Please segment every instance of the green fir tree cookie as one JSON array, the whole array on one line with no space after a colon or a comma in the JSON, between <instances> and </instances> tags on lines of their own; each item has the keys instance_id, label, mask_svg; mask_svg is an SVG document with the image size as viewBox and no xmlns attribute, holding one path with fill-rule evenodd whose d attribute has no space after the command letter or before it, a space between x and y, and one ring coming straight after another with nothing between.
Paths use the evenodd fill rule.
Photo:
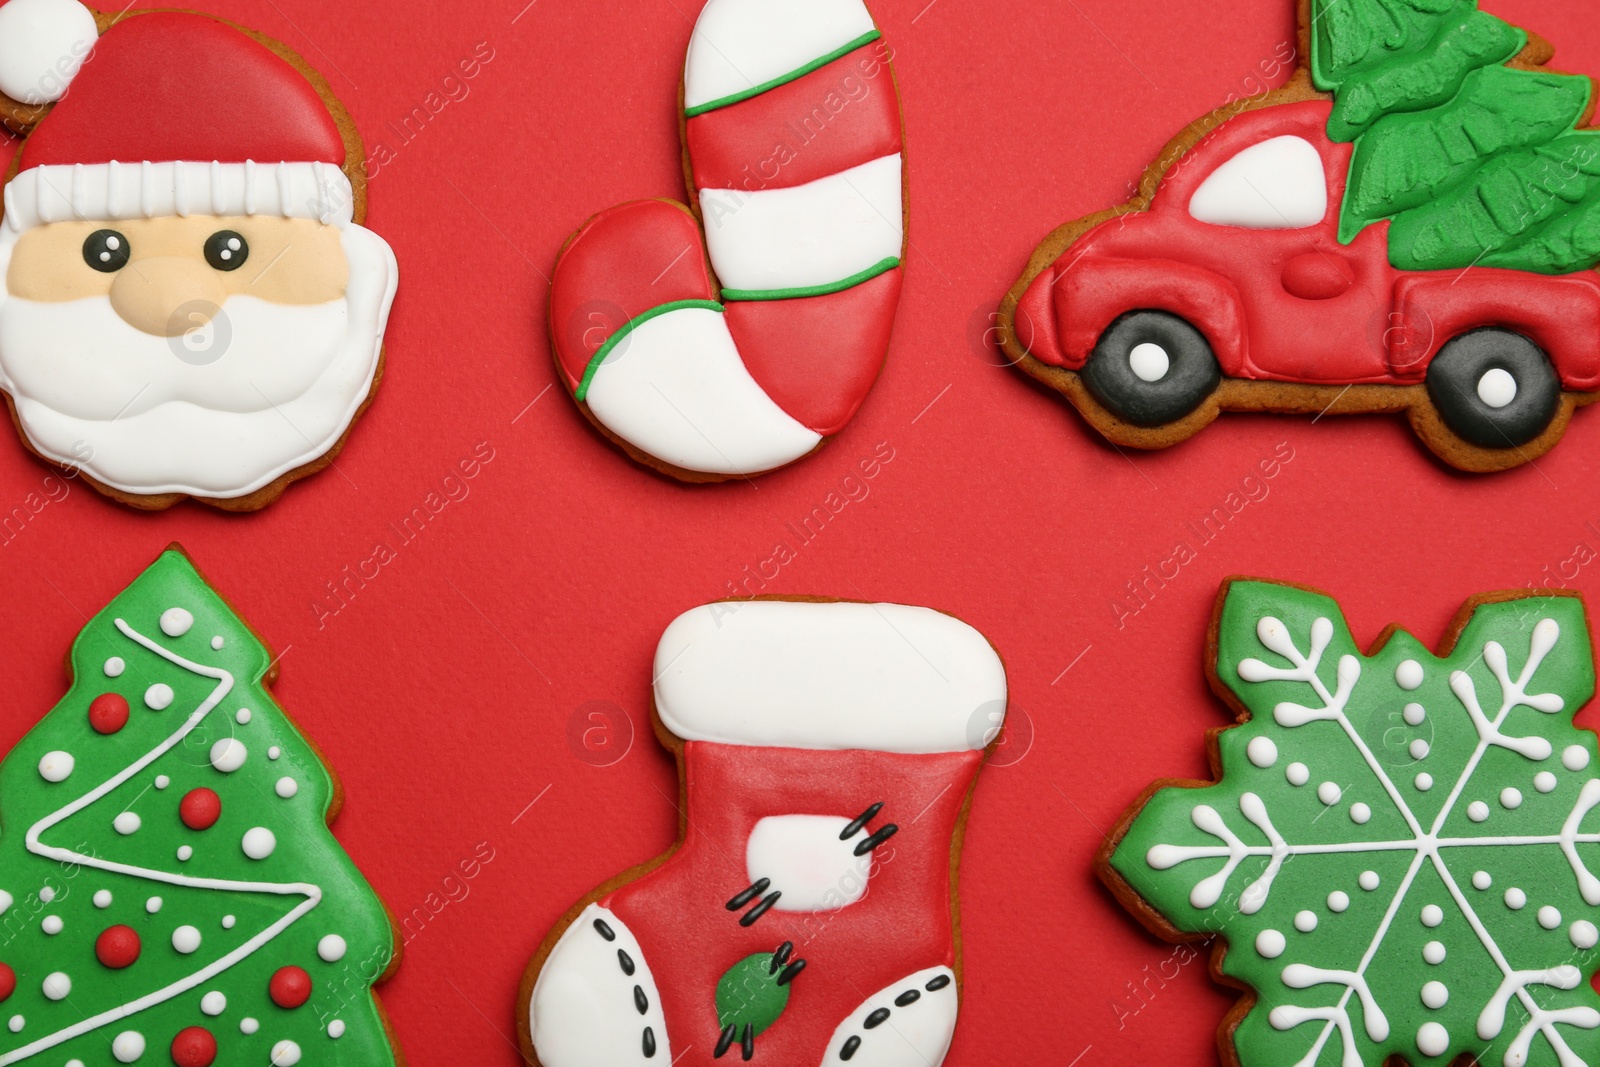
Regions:
<instances>
[{"instance_id":1,"label":"green fir tree cookie","mask_svg":"<svg viewBox=\"0 0 1600 1067\"><path fill-rule=\"evenodd\" d=\"M393 1065L397 1058L371 987L397 964L398 949L387 911L328 831L340 799L336 780L267 691L276 672L268 649L201 578L180 550L169 550L84 628L71 649L71 690L0 764L0 1067L100 1067L104 1065Z\"/></svg>"},{"instance_id":2,"label":"green fir tree cookie","mask_svg":"<svg viewBox=\"0 0 1600 1067\"><path fill-rule=\"evenodd\" d=\"M1160 782L1128 813L1101 858L1100 875L1149 928L1176 941L1219 935L1215 970L1253 993L1224 1023L1224 1044L1244 1067L1383 1065L1395 1056L1420 1066L1471 1055L1486 1067L1600 1063L1600 1000L1588 981L1600 960L1600 775L1595 735L1572 724L1596 688L1592 647L1583 602L1572 596L1489 596L1468 604L1438 657L1407 632L1393 630L1363 655L1331 598L1290 586L1237 578L1223 587L1209 651L1213 687L1238 713L1240 725L1210 735L1216 783Z\"/></svg>"}]
</instances>

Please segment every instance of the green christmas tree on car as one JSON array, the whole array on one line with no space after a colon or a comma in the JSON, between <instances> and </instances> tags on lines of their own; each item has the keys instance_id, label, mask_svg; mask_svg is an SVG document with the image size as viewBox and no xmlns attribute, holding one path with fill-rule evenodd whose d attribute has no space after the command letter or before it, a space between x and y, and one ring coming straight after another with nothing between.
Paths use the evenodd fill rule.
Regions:
<instances>
[{"instance_id":1,"label":"green christmas tree on car","mask_svg":"<svg viewBox=\"0 0 1600 1067\"><path fill-rule=\"evenodd\" d=\"M267 691L277 671L267 648L174 547L87 624L71 648L72 688L0 766L0 1067L152 1063L205 1067L215 1063L393 1065L398 1059L372 987L398 964L398 945L387 912L327 828L341 801L338 782Z\"/></svg>"},{"instance_id":2,"label":"green christmas tree on car","mask_svg":"<svg viewBox=\"0 0 1600 1067\"><path fill-rule=\"evenodd\" d=\"M1114 444L1161 449L1189 438L1227 409L1319 414L1405 411L1417 435L1441 458L1462 470L1490 472L1522 465L1555 447L1577 407L1600 400L1600 141L1592 79L1551 69L1552 46L1479 8L1477 0L1300 0L1302 66L1284 88L1218 111L1185 129L1147 172L1133 201L1063 226L1044 241L1001 307L1001 342L1014 363L1061 392Z\"/></svg>"}]
</instances>

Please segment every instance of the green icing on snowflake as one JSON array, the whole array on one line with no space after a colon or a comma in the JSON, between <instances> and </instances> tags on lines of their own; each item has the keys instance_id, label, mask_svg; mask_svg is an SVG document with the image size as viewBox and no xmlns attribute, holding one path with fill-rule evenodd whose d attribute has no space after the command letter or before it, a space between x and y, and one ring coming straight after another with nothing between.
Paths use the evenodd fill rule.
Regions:
<instances>
[{"instance_id":1,"label":"green icing on snowflake","mask_svg":"<svg viewBox=\"0 0 1600 1067\"><path fill-rule=\"evenodd\" d=\"M396 1061L371 987L396 955L392 928L378 899L334 840L326 823L336 786L320 758L271 697L265 683L272 666L270 653L178 551L168 551L85 627L71 648L72 689L0 764L0 961L15 974L15 990L0 1003L0 1066L175 1062L168 1049L179 1032L200 1026L216 1039L219 1063L389 1066ZM98 959L97 938L117 925L129 927L139 938L138 958L115 970ZM295 1008L279 1006L269 991L275 973L296 966L311 976L310 998ZM203 830L185 824L179 805L194 790L211 790L220 801L220 816Z\"/></svg>"},{"instance_id":2,"label":"green icing on snowflake","mask_svg":"<svg viewBox=\"0 0 1600 1067\"><path fill-rule=\"evenodd\" d=\"M1600 1001L1587 980L1600 960L1600 817L1595 736L1572 725L1573 714L1594 695L1595 673L1583 604L1571 597L1532 597L1479 605L1450 653L1440 659L1408 633L1397 632L1370 658L1359 651L1334 601L1322 595L1274 583L1230 582L1217 624L1215 675L1250 719L1216 736L1221 782L1157 790L1132 820L1109 860L1115 876L1181 934L1221 934L1229 945L1221 971L1255 990L1259 998L1232 1035L1242 1067L1383 1064L1390 1055L1437 1065L1470 1053L1487 1065L1600 1063Z\"/></svg>"},{"instance_id":3,"label":"green icing on snowflake","mask_svg":"<svg viewBox=\"0 0 1600 1067\"><path fill-rule=\"evenodd\" d=\"M1504 65L1526 46L1527 34L1477 9L1477 0L1313 0L1311 68L1314 84L1336 97L1327 132L1334 141L1355 143L1340 223L1340 239L1348 243L1370 224L1390 219L1389 252L1394 267L1416 270L1494 266L1556 274L1586 269L1600 262L1600 133L1575 129L1591 102L1592 82L1586 77L1517 69Z\"/></svg>"}]
</instances>

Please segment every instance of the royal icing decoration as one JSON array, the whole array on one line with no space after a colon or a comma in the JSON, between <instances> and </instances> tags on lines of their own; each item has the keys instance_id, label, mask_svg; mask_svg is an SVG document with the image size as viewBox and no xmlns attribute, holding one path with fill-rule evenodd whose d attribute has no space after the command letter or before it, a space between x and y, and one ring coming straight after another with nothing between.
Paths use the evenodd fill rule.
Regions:
<instances>
[{"instance_id":1,"label":"royal icing decoration","mask_svg":"<svg viewBox=\"0 0 1600 1067\"><path fill-rule=\"evenodd\" d=\"M1557 444L1575 407L1600 399L1600 278L1600 131L1584 128L1592 101L1591 80L1548 69L1549 47L1477 8L1477 0L1305 0L1310 55L1285 86L1194 123L1149 171L1137 198L1105 215L1069 223L1046 239L1001 307L1000 333L1007 354L1025 370L1060 391L1109 439L1124 446L1163 448L1198 433L1224 410L1335 413L1406 410L1423 441L1450 464L1471 471L1498 471L1530 461Z\"/></svg>"},{"instance_id":2,"label":"royal icing decoration","mask_svg":"<svg viewBox=\"0 0 1600 1067\"><path fill-rule=\"evenodd\" d=\"M383 1065L397 1062L370 986L393 965L396 941L383 907L332 837L325 820L335 796L333 780L314 750L278 708L264 685L273 657L177 550L169 550L87 625L73 646L74 687L0 765L0 902L26 904L42 918L0 947L0 976L15 975L15 987L0 996L22 1022L0 1034L0 1067L107 1062L148 1062L155 1051L180 1067L223 1062L272 1064L279 1044L319 1048L319 1064ZM97 730L86 712L110 693L126 702L159 677L175 695L163 712L140 711L112 734ZM217 731L239 734L245 746L280 746L280 762L248 757L226 774L197 754ZM292 804L273 796L273 784L289 768L301 786ZM336 1047L321 1035L327 1014L337 1011L348 1029ZM41 759L59 767L65 756L75 773L55 780L36 772ZM100 667L113 654L130 669L111 678ZM243 727L231 715L244 703L256 712ZM226 652L212 648L213 635L226 635ZM159 773L173 788L152 789ZM360 967L338 963L348 954Z\"/></svg>"},{"instance_id":3,"label":"royal icing decoration","mask_svg":"<svg viewBox=\"0 0 1600 1067\"><path fill-rule=\"evenodd\" d=\"M552 284L551 325L558 370L587 414L640 460L688 481L716 480L770 471L803 457L849 422L869 391L885 358L900 291L905 211L900 108L886 49L862 0L710 0L699 16L684 68L685 146L697 216L669 201L638 201L600 213L563 249Z\"/></svg>"},{"instance_id":4,"label":"royal icing decoration","mask_svg":"<svg viewBox=\"0 0 1600 1067\"><path fill-rule=\"evenodd\" d=\"M45 459L84 472L96 485L143 507L163 507L189 495L240 511L261 507L335 451L377 382L382 339L398 276L393 253L382 239L358 224L364 207L364 175L347 176L348 144L331 107L296 61L221 21L194 12L125 13L96 40L94 16L74 0L11 0L0 7L0 91L18 101L61 99L47 112L25 112L17 172L5 186L0 239L0 387L10 394L27 445ZM91 56L94 62L52 64L48 78L33 71L46 57ZM58 82L61 91L35 93L31 86Z\"/></svg>"},{"instance_id":5,"label":"royal icing decoration","mask_svg":"<svg viewBox=\"0 0 1600 1067\"><path fill-rule=\"evenodd\" d=\"M1415 1064L1472 1056L1485 1065L1600 1063L1600 999L1583 978L1597 966L1595 920L1599 915L1600 777L1564 766L1564 751L1594 752L1594 736L1573 726L1573 716L1593 695L1596 679L1582 600L1565 596L1485 597L1460 617L1439 657L1402 630L1363 655L1332 600L1314 591L1237 579L1226 585L1214 629L1215 677L1245 721L1215 738L1217 781L1157 790L1125 819L1102 856L1101 872L1121 900L1164 936L1188 941L1220 932L1219 973L1253 990L1252 1007L1229 1033L1238 1060L1249 1063L1376 1065L1401 1056ZM1262 738L1345 785L1332 810L1248 757ZM1434 744L1415 757L1396 709L1408 700L1425 707ZM1405 784L1416 765L1430 766L1440 786L1420 795ZM1523 789L1542 773L1557 778L1548 792ZM1366 821L1328 816L1365 804Z\"/></svg>"},{"instance_id":6,"label":"royal icing decoration","mask_svg":"<svg viewBox=\"0 0 1600 1067\"><path fill-rule=\"evenodd\" d=\"M965 797L1004 718L1007 685L999 656L971 626L928 609L885 604L763 601L708 605L685 614L669 627L658 649L654 701L682 759L687 787L687 833L669 860L626 883L589 896L575 920L549 937L524 981L523 1051L546 1067L597 1067L657 1063L704 1067L722 1060L886 1067L939 1067L950 1044L957 1017L956 932L951 928L951 872ZM827 938L809 935L826 923Z\"/></svg>"}]
</instances>

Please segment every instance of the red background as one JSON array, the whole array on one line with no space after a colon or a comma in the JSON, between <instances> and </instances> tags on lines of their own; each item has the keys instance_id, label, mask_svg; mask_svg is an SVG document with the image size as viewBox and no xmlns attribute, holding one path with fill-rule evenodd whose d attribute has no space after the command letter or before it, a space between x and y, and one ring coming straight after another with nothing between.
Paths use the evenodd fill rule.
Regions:
<instances>
[{"instance_id":1,"label":"red background","mask_svg":"<svg viewBox=\"0 0 1600 1067\"><path fill-rule=\"evenodd\" d=\"M1120 0L875 0L873 7L897 55L910 145L912 227L905 300L886 373L854 424L816 457L758 482L685 489L635 467L593 433L555 382L543 325L547 274L562 240L591 213L624 198L681 194L674 110L680 67L698 0L396 0L385 4L218 0L209 8L286 41L328 76L368 139L396 150L372 182L369 225L393 243L403 269L382 391L337 464L261 514L238 518L191 505L158 516L130 512L77 485L0 544L4 695L0 749L9 748L64 692L61 657L84 621L175 539L283 656L278 696L341 772L348 795L337 833L397 915L457 896L417 929L383 998L413 1064L516 1064L513 1003L523 966L557 916L594 885L666 848L676 831L674 767L648 734L650 659L660 631L680 611L720 596L884 441L895 458L766 590L940 606L979 627L1007 657L1017 723L1032 723L1033 747L979 779L962 875L966 1000L949 1063L1215 1064L1212 1032L1233 998L1194 964L1135 999L1129 992L1172 955L1124 914L1089 871L1100 833L1152 778L1205 772L1203 731L1225 720L1201 677L1202 639L1219 579L1241 572L1314 584L1339 596L1361 641L1397 620L1431 643L1473 592L1555 581L1600 595L1600 560L1569 565L1579 544L1600 548L1600 411L1580 412L1567 439L1538 465L1495 477L1458 476L1428 457L1399 418L1227 416L1195 441L1163 455L1118 454L1057 399L1006 368L980 344L987 316L1047 230L1118 201L1171 134L1215 105L1262 89L1261 64L1295 36L1289 0L1133 5ZM1120 629L1111 604L1284 441L1295 457L1215 541ZM1555 41L1566 68L1600 73L1600 33L1584 0L1487 0L1486 7ZM391 531L481 441L496 457L412 544ZM406 145L389 126L420 104L483 41L495 57ZM22 503L50 472L0 434L0 513ZM399 555L329 618L312 608L381 539ZM569 723L590 702L612 702L613 765L568 740ZM471 881L447 883L483 841L495 856Z\"/></svg>"}]
</instances>

